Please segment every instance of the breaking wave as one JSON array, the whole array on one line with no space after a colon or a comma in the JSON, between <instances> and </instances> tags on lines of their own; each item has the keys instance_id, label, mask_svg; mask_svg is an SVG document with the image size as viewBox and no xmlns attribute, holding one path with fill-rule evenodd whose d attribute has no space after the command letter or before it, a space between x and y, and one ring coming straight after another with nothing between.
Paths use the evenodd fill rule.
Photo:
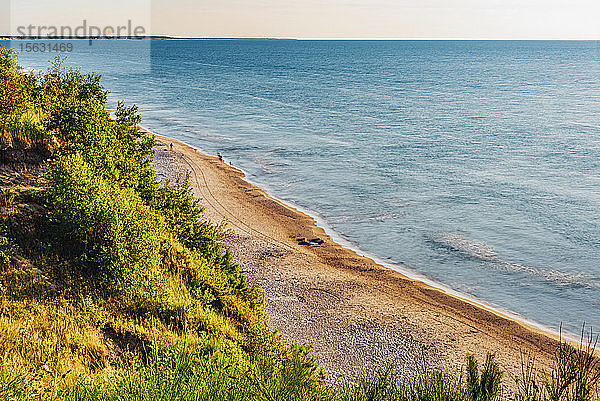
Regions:
<instances>
[{"instance_id":1,"label":"breaking wave","mask_svg":"<svg viewBox=\"0 0 600 401\"><path fill-rule=\"evenodd\" d=\"M465 257L491 263L490 265L503 270L528 274L542 280L553 283L560 286L566 286L588 288L600 289L600 281L595 277L581 273L567 273L553 269L538 268L508 261L501 259L494 248L482 242L470 239L458 233L439 233L429 236L430 241L451 251L461 254Z\"/></svg>"}]
</instances>

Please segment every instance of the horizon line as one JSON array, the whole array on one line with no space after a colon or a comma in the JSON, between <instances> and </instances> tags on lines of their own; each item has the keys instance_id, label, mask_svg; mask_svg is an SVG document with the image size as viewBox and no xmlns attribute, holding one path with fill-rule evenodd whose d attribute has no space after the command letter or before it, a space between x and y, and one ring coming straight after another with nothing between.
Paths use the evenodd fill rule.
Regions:
<instances>
[{"instance_id":1,"label":"horizon line","mask_svg":"<svg viewBox=\"0 0 600 401\"><path fill-rule=\"evenodd\" d=\"M148 35L115 37L111 38L107 37L75 36L39 37L34 36L30 37L25 37L20 35L0 34L0 40L139 40L156 39L179 40L279 40L302 41L588 41L586 42L600 41L600 37L596 38L463 38L459 37L453 38L368 38L346 37L333 38L323 37L295 37L243 36L239 37L197 36L157 35Z\"/></svg>"},{"instance_id":2,"label":"horizon line","mask_svg":"<svg viewBox=\"0 0 600 401\"><path fill-rule=\"evenodd\" d=\"M596 41L600 41L600 37L596 38L463 38L459 37L451 38L396 38L392 37L388 38L368 38L346 37L337 37L333 38L323 37L266 37L206 37L184 36L158 35L148 35L151 36L159 36L171 39L185 39L208 40L285 40L308 41L512 41Z\"/></svg>"}]
</instances>

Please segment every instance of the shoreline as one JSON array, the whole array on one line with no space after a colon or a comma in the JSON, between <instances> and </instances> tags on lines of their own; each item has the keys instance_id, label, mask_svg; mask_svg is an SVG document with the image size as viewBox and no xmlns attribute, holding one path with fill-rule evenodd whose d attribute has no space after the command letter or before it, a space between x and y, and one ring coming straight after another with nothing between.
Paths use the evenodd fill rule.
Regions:
<instances>
[{"instance_id":1,"label":"shoreline","mask_svg":"<svg viewBox=\"0 0 600 401\"><path fill-rule=\"evenodd\" d=\"M546 325L504 308L496 306L478 298L454 289L449 286L396 262L389 260L363 249L358 245L346 239L332 227L316 212L286 200L281 199L258 183L248 178L247 172L240 168L227 165L229 167L238 171L243 175L243 179L251 185L260 189L270 198L297 213L303 214L314 220L316 226L324 230L331 240L343 248L353 252L360 256L370 259L375 263L399 273L408 279L417 281L460 300L499 315L504 318L514 320L527 326L534 330L539 331L557 340L561 338L576 343L581 342L575 334L567 332L562 332ZM155 133L143 127L146 132L168 141L176 141L208 157L214 157L195 146L176 139Z\"/></svg>"},{"instance_id":2,"label":"shoreline","mask_svg":"<svg viewBox=\"0 0 600 401\"><path fill-rule=\"evenodd\" d=\"M297 253L298 259L302 261L307 250L316 257L315 266L308 265L305 271L318 271L310 279L314 281L334 267L335 277L369 287L377 287L370 296L361 296L348 289L340 291L343 300L354 299L349 309L361 309L370 318L392 324L392 330L406 322L416 321L416 329L423 331L425 338L417 336L417 343L427 343L424 348L436 348L430 355L457 371L457 366L462 366L466 353L474 353L480 358L484 351L496 352L505 363L504 369L511 374L516 374L523 354L536 353L539 366L549 366L552 351L559 337L555 331L513 313L499 309L447 287L409 269L377 257L346 241L313 212L278 199L250 181L242 170L230 166L194 147L172 138L155 134L157 145L167 147L170 142L174 144L174 153L179 160L179 171L191 170L190 183L196 178L194 189L203 198L213 198L216 202L227 201L232 209L240 208L249 214L269 214L258 223L265 222L271 231L266 234L264 228L256 230L252 222L243 222L235 212L226 212L227 207L212 206L208 218L216 224L215 217L227 221L237 235L243 237L240 241L260 240L262 236L273 239L277 245ZM325 243L318 245L300 245L299 236L285 236L292 230L286 221L291 219L295 223L300 222L301 228ZM260 271L252 271L249 278L268 283L270 278L262 276ZM204 174L212 174L218 187L213 192ZM480 333L487 334L484 339L456 339L462 334L472 337ZM272 306L273 302L266 293L267 309L278 309L279 305ZM273 327L286 336L286 327ZM377 306L385 300L390 301L385 307ZM237 260L243 266L252 260ZM274 325L287 326L284 319ZM435 337L439 338L445 345L436 344ZM203 183L197 178L201 174ZM298 276L304 272L293 272Z\"/></svg>"},{"instance_id":3,"label":"shoreline","mask_svg":"<svg viewBox=\"0 0 600 401\"><path fill-rule=\"evenodd\" d=\"M288 201L280 199L251 180L247 178L246 172L241 169L235 168L244 174L244 180L250 184L262 189L266 193L268 197L299 213L303 214L314 220L316 226L324 230L331 240L339 245L343 248L353 252L360 256L371 260L376 264L394 271L402 275L407 279L416 281L448 295L475 306L499 315L504 318L512 320L525 325L534 330L539 331L557 340L561 338L573 342L580 342L573 333L561 332L555 329L504 308L496 306L478 298L454 289L425 275L393 261L388 260L368 251L362 249L359 245L347 240L327 223L318 213ZM196 149L193 145L185 144L190 147ZM199 148L198 151L203 153Z\"/></svg>"}]
</instances>

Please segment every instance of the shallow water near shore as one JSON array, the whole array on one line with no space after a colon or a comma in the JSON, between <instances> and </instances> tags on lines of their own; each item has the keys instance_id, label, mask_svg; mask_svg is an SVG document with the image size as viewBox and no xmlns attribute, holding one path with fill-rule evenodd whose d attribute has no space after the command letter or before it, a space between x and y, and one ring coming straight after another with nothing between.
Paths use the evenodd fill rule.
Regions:
<instances>
[{"instance_id":1,"label":"shallow water near shore","mask_svg":"<svg viewBox=\"0 0 600 401\"><path fill-rule=\"evenodd\" d=\"M139 105L146 128L179 139L212 154L220 151L227 161L247 172L250 179L278 197L316 212L340 236L366 251L409 268L457 290L552 327L577 332L583 322L600 328L600 51L598 42L330 42L253 40L215 41L163 40L151 42L151 67L145 72L130 73L137 52L148 50L132 41L94 41L93 45L76 46L67 63L102 73L113 98ZM20 55L20 64L33 69L45 68L50 55L29 53Z\"/></svg>"}]
</instances>

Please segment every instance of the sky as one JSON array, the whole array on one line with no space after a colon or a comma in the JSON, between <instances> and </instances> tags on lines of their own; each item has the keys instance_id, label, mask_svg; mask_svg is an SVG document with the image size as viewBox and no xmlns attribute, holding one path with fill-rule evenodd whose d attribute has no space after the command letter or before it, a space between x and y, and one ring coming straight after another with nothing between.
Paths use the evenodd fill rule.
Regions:
<instances>
[{"instance_id":1,"label":"sky","mask_svg":"<svg viewBox=\"0 0 600 401\"><path fill-rule=\"evenodd\" d=\"M316 39L336 38L351 39L600 39L600 0L300 0L141 0L125 1L109 0L85 2L78 0L1 0L0 33L15 32L18 26L80 25L83 20L102 27L123 24L130 20L150 34L195 37L254 37Z\"/></svg>"}]
</instances>

